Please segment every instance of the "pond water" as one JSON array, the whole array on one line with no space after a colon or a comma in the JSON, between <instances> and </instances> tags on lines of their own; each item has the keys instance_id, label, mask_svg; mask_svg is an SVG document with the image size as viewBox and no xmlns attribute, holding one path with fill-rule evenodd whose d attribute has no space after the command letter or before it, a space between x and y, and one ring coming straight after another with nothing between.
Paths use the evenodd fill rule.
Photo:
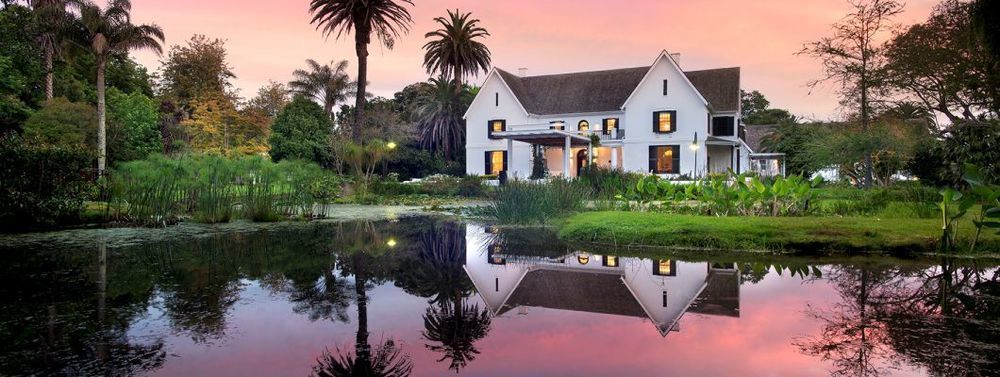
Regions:
<instances>
[{"instance_id":1,"label":"pond water","mask_svg":"<svg viewBox=\"0 0 1000 377\"><path fill-rule=\"evenodd\" d=\"M182 225L166 229L82 230L0 237L0 375L286 376L337 375L437 376L455 374L475 376L749 376L996 375L1000 367L1000 269L994 261L843 259L839 261L783 257L678 257L605 250L574 250L541 230L500 231L491 227L430 217L412 217L380 222L249 224L214 226Z\"/></svg>"}]
</instances>

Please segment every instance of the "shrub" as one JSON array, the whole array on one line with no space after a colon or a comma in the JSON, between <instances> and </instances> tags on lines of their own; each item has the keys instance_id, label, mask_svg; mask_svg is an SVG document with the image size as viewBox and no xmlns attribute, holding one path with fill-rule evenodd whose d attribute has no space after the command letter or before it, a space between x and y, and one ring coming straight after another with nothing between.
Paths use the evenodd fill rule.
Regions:
<instances>
[{"instance_id":1,"label":"shrub","mask_svg":"<svg viewBox=\"0 0 1000 377\"><path fill-rule=\"evenodd\" d=\"M553 179L548 182L542 183L535 183L517 180L512 180L498 188L493 194L486 212L502 224L544 224L549 220L580 209L587 194L585 187L563 179Z\"/></svg>"},{"instance_id":2,"label":"shrub","mask_svg":"<svg viewBox=\"0 0 1000 377\"><path fill-rule=\"evenodd\" d=\"M327 164L330 157L329 139L333 125L327 113L317 104L302 96L296 96L278 115L274 121L270 138L270 155L275 162L284 159L300 159L312 161L322 164Z\"/></svg>"},{"instance_id":3,"label":"shrub","mask_svg":"<svg viewBox=\"0 0 1000 377\"><path fill-rule=\"evenodd\" d=\"M110 161L130 161L145 158L151 154L163 152L162 136L159 127L159 116L157 103L139 92L126 94L114 88L109 88L108 93L108 113L109 117L108 144L108 153Z\"/></svg>"},{"instance_id":4,"label":"shrub","mask_svg":"<svg viewBox=\"0 0 1000 377\"><path fill-rule=\"evenodd\" d=\"M592 196L597 199L612 199L617 195L635 186L642 176L641 174L631 172L627 172L600 167L589 166L582 171L582 173L578 179L582 183L589 186Z\"/></svg>"},{"instance_id":5,"label":"shrub","mask_svg":"<svg viewBox=\"0 0 1000 377\"><path fill-rule=\"evenodd\" d=\"M96 109L88 104L71 102L65 98L54 98L46 103L43 108L34 113L24 124L24 140L33 143L37 142L47 145L70 148L87 148L88 150L96 148L96 136L97 118Z\"/></svg>"},{"instance_id":6,"label":"shrub","mask_svg":"<svg viewBox=\"0 0 1000 377\"><path fill-rule=\"evenodd\" d=\"M64 148L31 144L12 136L0 137L0 223L6 228L39 225L52 225L58 222L78 219L85 197L96 188L91 177L93 156L86 151L76 148Z\"/></svg>"}]
</instances>

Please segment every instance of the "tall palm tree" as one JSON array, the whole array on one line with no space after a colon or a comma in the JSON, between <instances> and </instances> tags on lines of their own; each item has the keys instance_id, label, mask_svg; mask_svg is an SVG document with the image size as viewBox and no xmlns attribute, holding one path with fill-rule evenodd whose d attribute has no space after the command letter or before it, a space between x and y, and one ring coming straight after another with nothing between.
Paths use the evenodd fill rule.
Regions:
<instances>
[{"instance_id":1,"label":"tall palm tree","mask_svg":"<svg viewBox=\"0 0 1000 377\"><path fill-rule=\"evenodd\" d=\"M43 63L45 71L45 96L46 100L52 100L54 93L54 62L55 56L59 53L60 39L63 29L69 20L71 16L66 10L66 0L31 0L30 4L35 13L39 24L40 30L38 37L39 44L43 51Z\"/></svg>"},{"instance_id":2,"label":"tall palm tree","mask_svg":"<svg viewBox=\"0 0 1000 377\"><path fill-rule=\"evenodd\" d=\"M348 60L334 61L329 64L322 65L312 59L307 59L308 70L298 69L293 72L294 79L288 84L292 91L296 93L301 94L318 102L323 106L325 112L334 120L333 108L338 104L346 100L357 87L357 83L351 80L346 71L348 64Z\"/></svg>"},{"instance_id":3,"label":"tall palm tree","mask_svg":"<svg viewBox=\"0 0 1000 377\"><path fill-rule=\"evenodd\" d=\"M130 22L131 0L110 0L105 10L90 1L79 0L75 2L80 12L81 35L81 44L89 48L96 58L97 76L98 148L98 175L103 174L106 166L106 124L105 101L105 74L108 57L115 53L126 54L131 50L150 49L158 54L162 54L161 44L164 40L164 34L161 28L154 24L135 25Z\"/></svg>"},{"instance_id":4,"label":"tall palm tree","mask_svg":"<svg viewBox=\"0 0 1000 377\"><path fill-rule=\"evenodd\" d=\"M334 34L339 38L346 33L354 33L355 45L358 61L357 90L352 137L355 143L362 143L360 128L364 123L364 112L366 100L367 72L368 47L373 33L388 49L392 48L397 37L408 31L413 19L402 3L413 5L412 0L311 0L309 12L313 15L311 22L327 36Z\"/></svg>"},{"instance_id":5,"label":"tall palm tree","mask_svg":"<svg viewBox=\"0 0 1000 377\"><path fill-rule=\"evenodd\" d=\"M471 102L472 93L464 88L458 92L452 90L457 85L456 81L443 78L432 79L420 88L417 96L414 100L412 112L420 133L420 140L422 147L443 152L446 158L453 158L460 152L465 140L465 124L462 117L465 110Z\"/></svg>"},{"instance_id":6,"label":"tall palm tree","mask_svg":"<svg viewBox=\"0 0 1000 377\"><path fill-rule=\"evenodd\" d=\"M478 40L490 35L487 30L479 26L480 19L470 19L471 13L461 13L457 8L454 13L448 9L448 18L438 17L434 19L443 28L425 34L425 38L437 38L426 43L423 47L426 51L424 58L424 66L429 74L437 73L441 76L455 79L455 92L460 91L466 75L472 76L489 69L491 61L491 54L486 45Z\"/></svg>"}]
</instances>

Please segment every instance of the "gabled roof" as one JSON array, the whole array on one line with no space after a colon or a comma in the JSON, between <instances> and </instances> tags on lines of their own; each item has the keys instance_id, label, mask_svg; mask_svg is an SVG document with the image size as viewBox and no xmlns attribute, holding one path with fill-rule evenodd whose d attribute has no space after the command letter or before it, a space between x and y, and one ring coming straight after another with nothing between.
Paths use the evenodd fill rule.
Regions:
<instances>
[{"instance_id":1,"label":"gabled roof","mask_svg":"<svg viewBox=\"0 0 1000 377\"><path fill-rule=\"evenodd\" d=\"M538 115L546 115L619 111L629 97L639 85L651 67L642 67L548 75L521 77L500 69L495 70L528 113ZM740 67L684 72L693 85L709 103L713 110L720 112L739 111L739 93Z\"/></svg>"},{"instance_id":2,"label":"gabled roof","mask_svg":"<svg viewBox=\"0 0 1000 377\"><path fill-rule=\"evenodd\" d=\"M761 144L765 138L777 129L777 125L745 125L745 141L751 152L758 153L766 152Z\"/></svg>"},{"instance_id":3,"label":"gabled roof","mask_svg":"<svg viewBox=\"0 0 1000 377\"><path fill-rule=\"evenodd\" d=\"M498 316L520 306L542 307L546 308L646 318L647 314L626 286L619 274L594 273L540 269L528 272L503 306L498 312Z\"/></svg>"}]
</instances>

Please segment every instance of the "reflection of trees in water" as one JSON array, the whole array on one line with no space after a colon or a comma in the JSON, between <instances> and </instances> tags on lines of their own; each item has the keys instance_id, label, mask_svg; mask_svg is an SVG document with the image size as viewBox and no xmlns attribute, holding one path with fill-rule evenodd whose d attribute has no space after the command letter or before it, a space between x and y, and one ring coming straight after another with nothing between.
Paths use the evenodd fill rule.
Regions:
<instances>
[{"instance_id":1,"label":"reflection of trees in water","mask_svg":"<svg viewBox=\"0 0 1000 377\"><path fill-rule=\"evenodd\" d=\"M331 262L320 271L322 277L313 276L313 271L300 271L290 272L286 275L290 281L287 288L289 292L289 300L294 304L293 311L299 314L306 314L311 321L326 320L345 322L349 320L347 310L350 305L352 285L347 279L335 276L335 263Z\"/></svg>"},{"instance_id":2,"label":"reflection of trees in water","mask_svg":"<svg viewBox=\"0 0 1000 377\"><path fill-rule=\"evenodd\" d=\"M464 302L475 291L471 280L464 271L466 244L464 227L455 222L445 222L428 228L420 234L419 251L414 259L404 262L397 277L396 284L408 292L429 299L429 305L424 316L424 338L433 343L425 345L428 349L442 354L440 361L449 360L449 367L457 372L474 359L479 352L473 344L487 335L491 324L489 313L477 305Z\"/></svg>"},{"instance_id":3,"label":"reflection of trees in water","mask_svg":"<svg viewBox=\"0 0 1000 377\"><path fill-rule=\"evenodd\" d=\"M945 260L938 266L911 272L898 267L876 268L862 266L840 266L831 268L828 276L842 300L828 309L811 309L809 314L825 323L820 334L795 342L803 352L832 362L834 376L874 376L881 375L903 363L922 365L936 375L964 375L977 376L991 373L999 367L996 355L1000 352L1000 287L997 269L988 270L975 267L955 267L951 261Z\"/></svg>"},{"instance_id":4,"label":"reflection of trees in water","mask_svg":"<svg viewBox=\"0 0 1000 377\"><path fill-rule=\"evenodd\" d=\"M368 313L368 301L367 290L371 288L369 284L370 274L369 267L373 260L379 257L384 257L391 246L386 242L381 231L371 222L354 222L343 225L334 240L342 255L350 260L350 270L354 275L355 280L354 284L358 327L353 351L339 348L332 352L328 349L324 351L313 370L313 375L322 377L357 376L403 377L409 375L412 369L412 362L409 356L402 351L391 338L380 342L373 347L369 342Z\"/></svg>"}]
</instances>

